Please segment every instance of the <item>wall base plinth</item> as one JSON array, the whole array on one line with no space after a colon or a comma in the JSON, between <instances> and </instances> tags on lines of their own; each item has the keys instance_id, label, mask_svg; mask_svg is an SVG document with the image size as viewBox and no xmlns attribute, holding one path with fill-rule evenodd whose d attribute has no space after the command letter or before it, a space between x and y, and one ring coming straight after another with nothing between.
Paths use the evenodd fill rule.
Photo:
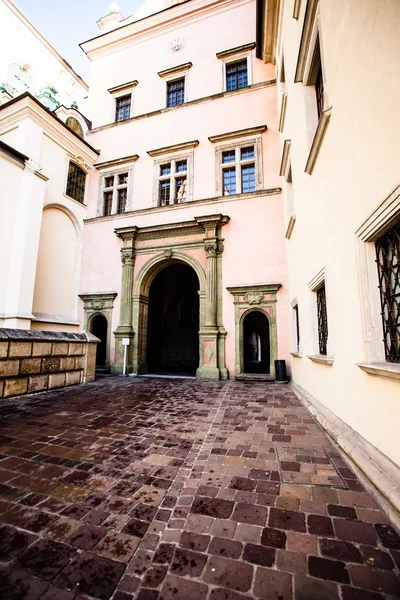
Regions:
<instances>
[{"instance_id":1,"label":"wall base plinth","mask_svg":"<svg viewBox=\"0 0 400 600\"><path fill-rule=\"evenodd\" d=\"M128 374L134 372L133 367L133 342L135 334L131 326L119 326L114 333L115 339L115 361L111 368L111 374L123 374L124 358L124 350L123 339L129 339L129 344L127 347L127 366L126 371Z\"/></svg>"}]
</instances>

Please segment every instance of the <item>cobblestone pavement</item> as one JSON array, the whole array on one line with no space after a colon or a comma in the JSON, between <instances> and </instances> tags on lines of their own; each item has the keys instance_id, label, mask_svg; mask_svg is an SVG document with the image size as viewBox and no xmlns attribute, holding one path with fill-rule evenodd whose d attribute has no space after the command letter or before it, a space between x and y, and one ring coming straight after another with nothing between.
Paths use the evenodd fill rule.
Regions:
<instances>
[{"instance_id":1,"label":"cobblestone pavement","mask_svg":"<svg viewBox=\"0 0 400 600\"><path fill-rule=\"evenodd\" d=\"M286 385L185 380L107 378L92 384L0 405L0 598L8 600L83 600L89 598L123 600L240 600L247 598L273 600L374 600L400 597L400 538L330 441Z\"/></svg>"}]
</instances>

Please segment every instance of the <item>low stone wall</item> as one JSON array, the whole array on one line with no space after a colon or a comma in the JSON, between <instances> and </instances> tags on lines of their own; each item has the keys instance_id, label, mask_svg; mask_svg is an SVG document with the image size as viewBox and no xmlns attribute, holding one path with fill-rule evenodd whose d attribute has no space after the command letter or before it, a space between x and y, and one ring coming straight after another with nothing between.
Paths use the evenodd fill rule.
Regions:
<instances>
[{"instance_id":1,"label":"low stone wall","mask_svg":"<svg viewBox=\"0 0 400 600\"><path fill-rule=\"evenodd\" d=\"M96 346L99 340L90 333L69 333L29 330L8 329L0 328L0 399L4 399L76 384L93 382L95 378Z\"/></svg>"}]
</instances>

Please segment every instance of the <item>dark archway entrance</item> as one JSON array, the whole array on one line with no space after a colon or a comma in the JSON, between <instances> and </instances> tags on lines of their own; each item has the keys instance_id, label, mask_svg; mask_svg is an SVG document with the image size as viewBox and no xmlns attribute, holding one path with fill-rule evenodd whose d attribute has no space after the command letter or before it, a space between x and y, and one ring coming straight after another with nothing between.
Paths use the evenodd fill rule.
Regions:
<instances>
[{"instance_id":1,"label":"dark archway entrance","mask_svg":"<svg viewBox=\"0 0 400 600\"><path fill-rule=\"evenodd\" d=\"M150 288L149 299L147 357L147 368L149 373L163 373L186 374L194 375L199 364L199 283L196 273L191 267L181 264L174 264L162 270L155 278Z\"/></svg>"},{"instance_id":2,"label":"dark archway entrance","mask_svg":"<svg viewBox=\"0 0 400 600\"><path fill-rule=\"evenodd\" d=\"M106 317L102 315L96 315L93 319L91 323L91 333L100 339L100 343L97 344L96 355L96 367L105 367L107 360L107 335L108 325Z\"/></svg>"},{"instance_id":3,"label":"dark archway entrance","mask_svg":"<svg viewBox=\"0 0 400 600\"><path fill-rule=\"evenodd\" d=\"M243 326L243 338L244 370L245 373L257 373L270 374L270 341L269 322L267 317L261 311L252 311L244 317Z\"/></svg>"}]
</instances>

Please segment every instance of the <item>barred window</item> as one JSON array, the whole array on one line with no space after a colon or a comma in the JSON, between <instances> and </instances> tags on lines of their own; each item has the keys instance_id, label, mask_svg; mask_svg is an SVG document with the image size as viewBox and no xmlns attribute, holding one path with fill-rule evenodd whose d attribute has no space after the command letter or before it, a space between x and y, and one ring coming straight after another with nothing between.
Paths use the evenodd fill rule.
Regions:
<instances>
[{"instance_id":1,"label":"barred window","mask_svg":"<svg viewBox=\"0 0 400 600\"><path fill-rule=\"evenodd\" d=\"M130 118L131 102L131 95L127 95L122 97L116 98L116 112L115 121L117 122L129 119Z\"/></svg>"},{"instance_id":2,"label":"barred window","mask_svg":"<svg viewBox=\"0 0 400 600\"><path fill-rule=\"evenodd\" d=\"M327 355L328 328L327 314L326 297L325 282L317 291L317 305L318 327L319 354L323 355Z\"/></svg>"},{"instance_id":3,"label":"barred window","mask_svg":"<svg viewBox=\"0 0 400 600\"><path fill-rule=\"evenodd\" d=\"M247 58L239 61L227 64L226 65L226 90L231 91L248 86L248 81Z\"/></svg>"},{"instance_id":4,"label":"barred window","mask_svg":"<svg viewBox=\"0 0 400 600\"><path fill-rule=\"evenodd\" d=\"M66 195L74 199L83 204L84 202L85 185L86 179L86 173L78 166L72 162L70 162L69 167L67 183L66 191Z\"/></svg>"},{"instance_id":5,"label":"barred window","mask_svg":"<svg viewBox=\"0 0 400 600\"><path fill-rule=\"evenodd\" d=\"M173 107L184 103L185 85L185 80L186 79L182 78L174 81L167 82L167 107Z\"/></svg>"},{"instance_id":6,"label":"barred window","mask_svg":"<svg viewBox=\"0 0 400 600\"><path fill-rule=\"evenodd\" d=\"M293 308L294 312L295 338L295 351L298 352L300 351L300 338L299 317L299 313L298 304L296 304Z\"/></svg>"},{"instance_id":7,"label":"barred window","mask_svg":"<svg viewBox=\"0 0 400 600\"><path fill-rule=\"evenodd\" d=\"M379 281L379 285L382 313L383 337L386 359L389 362L400 363L400 223L399 223L380 239L376 243L376 251Z\"/></svg>"},{"instance_id":8,"label":"barred window","mask_svg":"<svg viewBox=\"0 0 400 600\"><path fill-rule=\"evenodd\" d=\"M322 113L324 109L324 86L322 68L320 49L319 38L318 39L315 50L315 56L314 61L316 74L315 77L315 91L316 95L317 109L318 119L320 118Z\"/></svg>"}]
</instances>

